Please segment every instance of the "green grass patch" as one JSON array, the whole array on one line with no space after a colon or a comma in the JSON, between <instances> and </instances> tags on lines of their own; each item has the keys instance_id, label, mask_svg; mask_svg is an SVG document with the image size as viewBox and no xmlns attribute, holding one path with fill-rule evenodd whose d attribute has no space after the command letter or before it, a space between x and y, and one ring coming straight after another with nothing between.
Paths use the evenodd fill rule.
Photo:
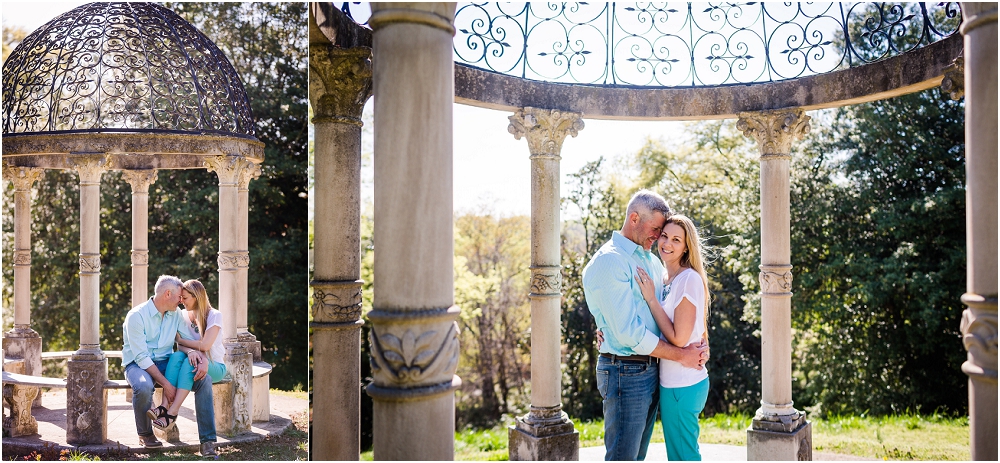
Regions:
<instances>
[{"instance_id":1,"label":"green grass patch","mask_svg":"<svg viewBox=\"0 0 1000 463\"><path fill-rule=\"evenodd\" d=\"M887 417L841 416L824 419L811 418L814 452L844 454L867 458L887 460L968 460L972 457L969 448L969 426L967 417L954 418L938 415L923 416L909 414ZM456 432L455 460L503 461L508 457L506 425L484 430L467 429ZM718 415L701 419L701 443L746 446L746 430L751 426L752 416L744 414ZM603 446L603 420L584 422L574 419L574 427L580 434L581 447ZM657 421L651 443L663 443L662 426ZM372 451L361 453L361 461L373 461Z\"/></svg>"}]
</instances>

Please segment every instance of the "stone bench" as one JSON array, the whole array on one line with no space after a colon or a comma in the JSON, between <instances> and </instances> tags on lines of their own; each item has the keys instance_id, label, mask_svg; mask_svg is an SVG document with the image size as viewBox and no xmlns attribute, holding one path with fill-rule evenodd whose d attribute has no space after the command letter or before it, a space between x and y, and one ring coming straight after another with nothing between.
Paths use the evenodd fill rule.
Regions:
<instances>
[{"instance_id":1,"label":"stone bench","mask_svg":"<svg viewBox=\"0 0 1000 463\"><path fill-rule=\"evenodd\" d=\"M31 415L32 404L42 387L53 388L66 388L66 380L59 378L51 378L25 375L3 371L2 375L3 391L3 399L8 405L11 415L3 418L2 428L12 437L17 437L37 434L37 420Z\"/></svg>"},{"instance_id":2,"label":"stone bench","mask_svg":"<svg viewBox=\"0 0 1000 463\"><path fill-rule=\"evenodd\" d=\"M5 370L23 371L23 361L4 359L3 384L3 398L12 413L9 417L4 417L2 427L12 437L17 437L37 434L37 420L31 415L32 403L38 395L41 388L67 388L66 378L54 378L25 375ZM257 362L252 365L252 384L253 402L252 421L269 421L269 376L273 366L264 362ZM233 395L232 382L228 377L221 381L213 384L213 396L224 397ZM126 401L131 402L131 387L126 380L107 380L104 384L104 389L126 389ZM71 357L74 352L43 352L43 360L56 360ZM177 441L176 427L172 431L164 432L156 430L158 436L169 441ZM107 357L121 357L121 351L105 351ZM219 407L227 401L216 400L217 416L221 416ZM157 393L154 397L154 403L159 403L160 386L156 385Z\"/></svg>"}]
</instances>

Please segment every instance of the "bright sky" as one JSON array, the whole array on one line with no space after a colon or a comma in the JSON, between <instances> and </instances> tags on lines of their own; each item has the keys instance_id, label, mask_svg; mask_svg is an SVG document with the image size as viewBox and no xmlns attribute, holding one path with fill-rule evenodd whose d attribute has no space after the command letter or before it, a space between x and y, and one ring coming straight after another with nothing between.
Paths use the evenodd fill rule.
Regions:
<instances>
[{"instance_id":1,"label":"bright sky","mask_svg":"<svg viewBox=\"0 0 1000 463\"><path fill-rule=\"evenodd\" d=\"M456 211L477 211L486 204L499 214L530 214L530 163L527 143L524 139L516 140L507 131L509 113L455 104L454 109L454 207ZM562 190L566 191L567 174L578 171L584 164L603 156L609 158L636 153L648 137L673 139L684 124L676 122L631 122L585 120L586 126L576 138L568 137L563 145L561 166ZM32 31L58 15L87 2L4 2L0 3L0 15L4 24L11 26L17 25ZM565 211L564 218L573 217L575 211Z\"/></svg>"}]
</instances>

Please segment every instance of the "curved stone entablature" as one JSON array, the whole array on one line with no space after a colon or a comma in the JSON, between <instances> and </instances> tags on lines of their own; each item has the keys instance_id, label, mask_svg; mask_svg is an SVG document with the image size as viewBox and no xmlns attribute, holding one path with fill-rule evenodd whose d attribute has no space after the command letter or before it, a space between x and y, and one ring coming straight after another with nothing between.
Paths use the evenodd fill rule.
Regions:
<instances>
[{"instance_id":1,"label":"curved stone entablature","mask_svg":"<svg viewBox=\"0 0 1000 463\"><path fill-rule=\"evenodd\" d=\"M255 163L264 162L264 144L254 139L239 137L201 134L197 133L89 132L68 134L64 133L21 135L5 135L2 140L3 154L6 163L13 166L64 169L74 169L73 160L84 156L107 155L107 169L204 169L204 158L223 155L244 157Z\"/></svg>"},{"instance_id":2,"label":"curved stone entablature","mask_svg":"<svg viewBox=\"0 0 1000 463\"><path fill-rule=\"evenodd\" d=\"M963 51L963 38L955 35L932 44L882 61L853 68L791 80L756 84L674 88L619 87L557 83L528 80L458 64L455 68L455 98L458 103L491 109L513 111L526 106L549 108L580 112L588 119L629 120L682 120L733 119L741 112L794 108L810 110L836 107L883 99L923 90L940 85L946 69Z\"/></svg>"}]
</instances>

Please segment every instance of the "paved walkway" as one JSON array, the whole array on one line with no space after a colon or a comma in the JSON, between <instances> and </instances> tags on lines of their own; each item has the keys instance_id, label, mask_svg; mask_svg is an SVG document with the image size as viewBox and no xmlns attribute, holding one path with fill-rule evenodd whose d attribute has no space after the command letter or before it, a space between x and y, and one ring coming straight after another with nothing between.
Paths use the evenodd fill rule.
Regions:
<instances>
[{"instance_id":1,"label":"paved walkway","mask_svg":"<svg viewBox=\"0 0 1000 463\"><path fill-rule=\"evenodd\" d=\"M39 449L46 445L85 451L89 453L104 453L109 448L127 447L134 452L148 452L139 444L131 403L125 402L125 390L108 390L107 439L104 444L73 447L66 442L66 389L54 389L43 393L42 406L33 408L33 414L38 421L39 435L15 438L3 437L4 454L9 450L24 454ZM270 435L280 435L292 425L290 414L308 411L308 400L270 394L270 420L266 422L253 422L251 432L231 437L219 435L217 446L263 439ZM165 442L161 450L173 451L180 450L195 453L199 452L199 441L194 412L193 395L183 404L176 424L180 434L180 442Z\"/></svg>"},{"instance_id":2,"label":"paved walkway","mask_svg":"<svg viewBox=\"0 0 1000 463\"><path fill-rule=\"evenodd\" d=\"M699 444L703 461L747 461L746 447L742 446L715 444ZM817 452L813 451L813 461L843 461L848 460L857 461L870 460L856 456L833 453ZM581 448L579 452L580 461L603 461L606 451L605 446ZM667 461L666 449L663 443L651 443L647 451L646 461Z\"/></svg>"}]
</instances>

